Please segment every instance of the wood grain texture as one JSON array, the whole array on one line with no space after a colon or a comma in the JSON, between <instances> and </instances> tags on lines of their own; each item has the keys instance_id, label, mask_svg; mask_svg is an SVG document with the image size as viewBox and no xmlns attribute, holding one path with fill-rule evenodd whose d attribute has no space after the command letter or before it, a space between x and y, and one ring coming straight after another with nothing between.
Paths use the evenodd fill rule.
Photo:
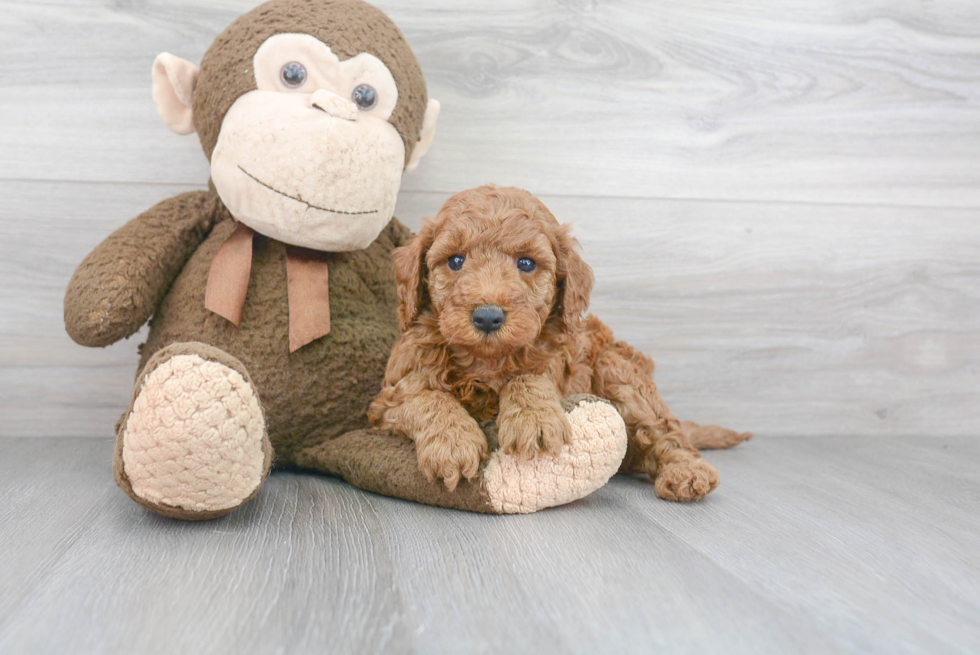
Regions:
<instances>
[{"instance_id":1,"label":"wood grain texture","mask_svg":"<svg viewBox=\"0 0 980 655\"><path fill-rule=\"evenodd\" d=\"M431 508L367 494L334 479L294 473L273 473L257 500L222 520L195 525L149 515L112 486L108 465L109 439L0 439L0 555L0 652L209 652L452 653L465 652L781 653L796 652L894 653L973 653L980 647L980 466L980 441L970 438L833 438L759 439L736 449L707 455L721 472L722 486L703 503L682 506L657 500L648 482L620 477L582 502L530 516L491 517Z\"/></svg>"},{"instance_id":2,"label":"wood grain texture","mask_svg":"<svg viewBox=\"0 0 980 655\"><path fill-rule=\"evenodd\" d=\"M618 334L656 358L661 391L678 414L773 435L976 435L980 409L980 276L977 221L980 190L980 7L970 0L862 0L850 3L791 0L765 4L567 0L503 0L494 3L392 0L379 3L403 28L421 60L433 94L445 105L435 147L418 172L407 176L397 214L413 228L453 191L490 181L520 185L544 197L561 220L573 223L598 278L593 308ZM105 436L128 402L139 335L102 352L77 348L64 334L60 299L75 265L109 232L161 199L204 185L209 170L195 138L177 138L161 124L150 101L148 68L155 54L166 49L197 62L215 34L253 1L0 0L0 279L0 416L3 436Z\"/></svg>"},{"instance_id":3,"label":"wood grain texture","mask_svg":"<svg viewBox=\"0 0 980 655\"><path fill-rule=\"evenodd\" d=\"M408 190L452 192L491 181L523 185L543 194L757 200L980 207L980 6L973 0L861 0L857 2L793 0L765 3L690 2L675 0L504 0L495 3L436 0L387 0L377 2L403 29L421 60L433 96L444 102L437 139L428 162L405 182ZM44 2L2 0L0 7L0 178L201 184L208 171L196 139L174 137L160 122L150 100L149 71L155 54L166 50L196 62L219 31L256 1L199 0L49 0Z\"/></svg>"},{"instance_id":4,"label":"wood grain texture","mask_svg":"<svg viewBox=\"0 0 980 655\"><path fill-rule=\"evenodd\" d=\"M766 435L832 435L844 430L853 435L976 435L980 417L980 224L971 210L561 197L543 196L561 221L572 223L598 279L592 309L621 337L653 356L658 364L657 380L668 403L679 416L704 421L718 421ZM107 436L129 401L141 334L103 351L75 346L63 332L62 297L73 268L100 239L133 215L183 188L164 185L0 182L0 224L10 225L0 276L0 354L0 404L5 436ZM413 229L440 207L444 195L404 192L397 213Z\"/></svg>"}]
</instances>

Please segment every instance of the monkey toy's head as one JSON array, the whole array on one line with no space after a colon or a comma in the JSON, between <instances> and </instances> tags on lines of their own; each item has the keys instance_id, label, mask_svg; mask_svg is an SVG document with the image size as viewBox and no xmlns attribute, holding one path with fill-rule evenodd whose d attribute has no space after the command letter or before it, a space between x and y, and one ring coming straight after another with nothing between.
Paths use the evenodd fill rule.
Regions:
<instances>
[{"instance_id":1,"label":"monkey toy's head","mask_svg":"<svg viewBox=\"0 0 980 655\"><path fill-rule=\"evenodd\" d=\"M203 58L201 68L167 53L159 55L153 65L153 97L163 121L180 135L196 132L211 163L212 184L233 216L259 233L289 244L326 251L347 251L367 248L392 217L403 171L413 170L432 142L440 103L427 99L426 86L418 62L400 31L385 14L360 0L270 0L232 23L214 42Z\"/></svg>"}]
</instances>

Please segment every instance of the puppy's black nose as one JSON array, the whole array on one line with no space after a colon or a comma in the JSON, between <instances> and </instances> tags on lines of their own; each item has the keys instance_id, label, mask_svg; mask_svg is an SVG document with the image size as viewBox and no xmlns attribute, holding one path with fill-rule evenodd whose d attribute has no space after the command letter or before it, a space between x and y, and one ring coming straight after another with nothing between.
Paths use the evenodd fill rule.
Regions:
<instances>
[{"instance_id":1,"label":"puppy's black nose","mask_svg":"<svg viewBox=\"0 0 980 655\"><path fill-rule=\"evenodd\" d=\"M483 305L474 309L471 315L471 321L476 328L484 333L489 334L500 329L505 321L505 313L501 307L494 305Z\"/></svg>"}]
</instances>

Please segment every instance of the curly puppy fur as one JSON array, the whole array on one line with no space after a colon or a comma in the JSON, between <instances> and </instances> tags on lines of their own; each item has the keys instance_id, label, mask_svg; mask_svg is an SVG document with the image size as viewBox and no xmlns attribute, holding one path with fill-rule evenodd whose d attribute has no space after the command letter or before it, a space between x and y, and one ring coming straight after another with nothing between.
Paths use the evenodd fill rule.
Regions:
<instances>
[{"instance_id":1,"label":"curly puppy fur","mask_svg":"<svg viewBox=\"0 0 980 655\"><path fill-rule=\"evenodd\" d=\"M715 426L682 425L665 406L652 379L653 361L624 342L614 340L610 329L587 311L594 280L591 269L579 256L568 225L561 225L538 199L521 189L486 186L453 195L408 246L394 250L401 336L389 359L383 389L368 411L372 424L414 440L421 470L431 479L442 478L451 490L461 478L473 479L489 448L478 422L497 418L499 445L504 451L532 458L543 452L557 454L569 437L570 426L558 400L570 394L591 393L611 401L623 416L629 432L629 448L620 472L649 474L661 498L680 501L701 499L718 485L718 472L701 458L695 445L727 447L751 437ZM494 331L478 330L473 311L487 306L503 309L503 323ZM534 262L533 271L521 270L516 263L526 257Z\"/></svg>"}]
</instances>

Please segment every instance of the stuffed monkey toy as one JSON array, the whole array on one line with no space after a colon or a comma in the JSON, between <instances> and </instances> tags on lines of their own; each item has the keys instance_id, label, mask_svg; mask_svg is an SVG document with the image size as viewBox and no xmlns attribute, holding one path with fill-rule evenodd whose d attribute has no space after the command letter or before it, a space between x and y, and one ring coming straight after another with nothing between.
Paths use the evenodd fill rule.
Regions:
<instances>
[{"instance_id":1,"label":"stuffed monkey toy","mask_svg":"<svg viewBox=\"0 0 980 655\"><path fill-rule=\"evenodd\" d=\"M625 425L613 407L589 395L564 399L575 434L559 456L525 460L496 452L475 478L454 488L421 475L411 441L369 429L365 411L379 390L391 348L398 337L396 288L390 254L411 235L392 215L403 172L413 170L432 143L440 105L428 97L420 66L400 31L384 13L359 0L271 0L236 20L213 42L199 67L165 52L155 59L152 72L154 102L164 122L180 135L196 132L212 169L209 190L185 193L164 201L118 229L85 258L70 281L64 302L67 333L82 346L103 347L130 336L149 320L149 336L143 345L131 404L118 423L114 463L116 482L132 499L156 513L187 520L210 519L230 512L256 495L273 464L336 475L365 490L435 505L493 513L528 512L572 501L600 487L617 471L626 449Z\"/></svg>"}]
</instances>

